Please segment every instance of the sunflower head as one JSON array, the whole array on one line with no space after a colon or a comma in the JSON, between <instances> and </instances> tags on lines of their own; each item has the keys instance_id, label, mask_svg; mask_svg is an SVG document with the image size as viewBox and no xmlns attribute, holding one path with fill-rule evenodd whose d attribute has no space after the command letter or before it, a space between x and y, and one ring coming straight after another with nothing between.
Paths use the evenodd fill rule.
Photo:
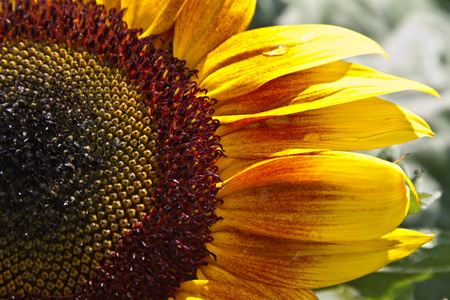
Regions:
<instances>
[{"instance_id":1,"label":"sunflower head","mask_svg":"<svg viewBox=\"0 0 450 300\"><path fill-rule=\"evenodd\" d=\"M432 88L341 60L359 54L384 53L378 43L347 29L324 25L282 26L245 31L254 11L256 0L126 1L126 8L117 1L86 2L67 0L58 1L0 0L0 298L151 299L241 299L316 299L312 289L342 283L374 271L411 253L433 237L397 228L407 213L409 197L408 179L398 165L347 151L374 149L434 134L422 119L403 108L376 97L382 94L411 89L437 94Z\"/></svg>"},{"instance_id":2,"label":"sunflower head","mask_svg":"<svg viewBox=\"0 0 450 300\"><path fill-rule=\"evenodd\" d=\"M217 178L213 164L220 154L214 132L218 125L211 117L212 109L207 98L198 96L202 91L189 79L192 73L184 67L184 63L172 57L171 52L156 49L153 44L155 37L138 38L141 29L128 29L122 19L123 11L112 10L108 13L92 1L85 4L69 1L2 1L0 11L0 180L0 255L2 270L0 277L0 297L10 294L48 296L92 295L115 296L131 293L143 298L167 295L182 281L195 278L197 267L208 253L203 244L210 240L208 226L216 220L214 209ZM104 288L117 283L116 289Z\"/></svg>"}]
</instances>

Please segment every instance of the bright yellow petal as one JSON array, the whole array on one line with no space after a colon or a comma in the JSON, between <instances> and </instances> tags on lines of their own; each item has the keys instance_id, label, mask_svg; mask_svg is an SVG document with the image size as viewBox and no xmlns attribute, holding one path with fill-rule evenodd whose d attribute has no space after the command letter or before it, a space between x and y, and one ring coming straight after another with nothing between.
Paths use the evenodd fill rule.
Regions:
<instances>
[{"instance_id":1,"label":"bright yellow petal","mask_svg":"<svg viewBox=\"0 0 450 300\"><path fill-rule=\"evenodd\" d=\"M313 148L339 150L366 150L384 147L402 143L426 136L433 136L433 133L424 120L408 110L387 101L376 98L372 98L303 112L298 114L265 120L226 135L222 135L221 142L225 150L225 155L232 158L266 157L270 154L291 148Z\"/></svg>"},{"instance_id":2,"label":"bright yellow petal","mask_svg":"<svg viewBox=\"0 0 450 300\"><path fill-rule=\"evenodd\" d=\"M199 84L208 90L211 97L216 99L236 97L247 93L256 89L265 83L281 76L321 65L351 56L372 53L384 53L381 47L369 38L350 30L339 27L327 25L298 25L296 26L281 26L264 28L243 32L232 37L211 52L201 64L197 66L199 73Z\"/></svg>"},{"instance_id":3,"label":"bright yellow petal","mask_svg":"<svg viewBox=\"0 0 450 300\"><path fill-rule=\"evenodd\" d=\"M185 0L152 1L148 0L141 1L129 0L121 0L121 8L126 8L124 16L124 20L128 25L129 28L143 28L143 36L147 36L153 34L160 34L172 29L175 23L175 19Z\"/></svg>"},{"instance_id":4,"label":"bright yellow petal","mask_svg":"<svg viewBox=\"0 0 450 300\"><path fill-rule=\"evenodd\" d=\"M276 286L306 289L315 289L345 282L362 276L375 271L389 263L409 255L422 245L431 240L433 237L416 232L402 229L398 229L391 233L376 239L364 241L328 243L266 237L237 232L217 232L213 234L214 240L207 248L217 256L217 265L229 272L248 280Z\"/></svg>"},{"instance_id":5,"label":"bright yellow petal","mask_svg":"<svg viewBox=\"0 0 450 300\"><path fill-rule=\"evenodd\" d=\"M186 60L186 66L192 69L211 51L231 36L246 29L250 22L253 15L256 4L256 0L216 0L212 1L196 0L186 1L176 22L173 48L175 57L182 60Z\"/></svg>"},{"instance_id":6,"label":"bright yellow petal","mask_svg":"<svg viewBox=\"0 0 450 300\"><path fill-rule=\"evenodd\" d=\"M216 196L224 202L215 212L224 219L211 226L212 231L230 230L234 229L255 234L296 239L329 241L373 239L393 230L402 222L408 209L409 190L405 185L406 176L397 165L362 154L331 152L323 152L315 155L306 154L263 161L248 168L225 182L223 187Z\"/></svg>"},{"instance_id":7,"label":"bright yellow petal","mask_svg":"<svg viewBox=\"0 0 450 300\"><path fill-rule=\"evenodd\" d=\"M177 16L181 8L185 1L186 0L171 0L167 1L159 1L165 6L157 10L156 16L152 22L150 26L144 26L143 36L148 36L154 34L160 34L173 29L175 22ZM151 23L148 21L144 21L147 16L144 12L142 15L143 22L146 22L147 25ZM161 4L157 5L161 7Z\"/></svg>"},{"instance_id":8,"label":"bright yellow petal","mask_svg":"<svg viewBox=\"0 0 450 300\"><path fill-rule=\"evenodd\" d=\"M229 106L236 105L236 109L234 109L236 113L240 112L243 114L216 116L214 117L222 123L216 133L222 136L245 127L251 124L273 118L296 114L307 111L360 100L366 97L392 92L414 89L426 92L436 96L439 96L433 89L429 88L422 84L407 80L399 79L396 86L390 84L387 79L385 86L380 82L370 87L364 86L343 86L335 85L331 94L342 88L342 92L346 89L348 90L338 97L326 94L331 90L325 91L329 88L325 88L323 96L320 91L322 87L315 86L311 87L314 95L312 99L304 101L302 94L288 101L287 106L270 109L259 113L247 113L247 107L238 107L241 105L238 102L230 103ZM268 106L260 105L263 109ZM276 99L276 94L271 95ZM220 108L217 110L220 112Z\"/></svg>"},{"instance_id":9,"label":"bright yellow petal","mask_svg":"<svg viewBox=\"0 0 450 300\"><path fill-rule=\"evenodd\" d=\"M438 96L435 90L423 84L377 71L361 65L338 61L293 73L275 79L244 96L228 99L220 98L215 106L215 116L223 115L252 114L289 105L319 101L324 105L337 104L343 101L364 99L384 94L407 90L416 90L425 92Z\"/></svg>"}]
</instances>

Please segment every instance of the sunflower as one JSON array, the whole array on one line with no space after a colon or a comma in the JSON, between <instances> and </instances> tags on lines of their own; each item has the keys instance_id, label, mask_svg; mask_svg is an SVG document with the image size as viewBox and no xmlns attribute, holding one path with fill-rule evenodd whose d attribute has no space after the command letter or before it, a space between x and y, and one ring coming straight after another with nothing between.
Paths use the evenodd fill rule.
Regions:
<instances>
[{"instance_id":1,"label":"sunflower","mask_svg":"<svg viewBox=\"0 0 450 300\"><path fill-rule=\"evenodd\" d=\"M201 0L76 2L71 0L57 1L1 0L0 15L0 297L13 299L60 297L90 299L317 299L312 289L334 285L368 274L395 260L407 256L433 237L397 227L407 214L410 189L415 192L404 172L395 164L351 151L379 148L433 135L426 122L411 112L376 96L412 89L436 95L434 90L424 85L341 60L351 56L373 53L385 54L377 43L355 32L334 26L318 25L279 26L246 31L257 1L205 1Z\"/></svg>"}]
</instances>

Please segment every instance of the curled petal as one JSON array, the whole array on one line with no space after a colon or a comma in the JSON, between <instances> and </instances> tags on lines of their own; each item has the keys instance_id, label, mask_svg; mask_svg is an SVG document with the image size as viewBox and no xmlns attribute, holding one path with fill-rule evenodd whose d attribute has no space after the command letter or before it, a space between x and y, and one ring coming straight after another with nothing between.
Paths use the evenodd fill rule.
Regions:
<instances>
[{"instance_id":1,"label":"curled petal","mask_svg":"<svg viewBox=\"0 0 450 300\"><path fill-rule=\"evenodd\" d=\"M397 165L365 155L339 152L324 152L313 155L307 153L294 156L276 158L257 163L225 181L223 189L217 195L224 202L216 211L223 219L212 226L212 231L237 230L254 234L285 238L324 241L359 240L376 238L396 228L402 221L406 215L409 203L409 190L405 185L406 176Z\"/></svg>"}]
</instances>

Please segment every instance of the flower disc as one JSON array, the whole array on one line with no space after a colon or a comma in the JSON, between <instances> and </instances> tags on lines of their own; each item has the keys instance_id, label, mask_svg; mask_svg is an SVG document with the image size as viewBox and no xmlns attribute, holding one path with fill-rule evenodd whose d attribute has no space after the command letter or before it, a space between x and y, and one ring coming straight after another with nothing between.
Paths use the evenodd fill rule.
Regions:
<instances>
[{"instance_id":1,"label":"flower disc","mask_svg":"<svg viewBox=\"0 0 450 300\"><path fill-rule=\"evenodd\" d=\"M218 124L212 120L209 99L197 96L202 92L188 79L193 73L184 68L184 64L171 56L171 52L154 49L154 37L138 39L139 30L130 30L122 20L122 11L106 13L103 7L92 2L85 5L70 1L37 2L25 1L2 1L0 11L0 258L0 296L71 296L79 298L128 297L139 298L167 298L181 282L195 278L196 269L208 253L203 243L210 241L209 227L217 218L214 213L218 180L213 164L220 155L218 140L214 133Z\"/></svg>"}]
</instances>

